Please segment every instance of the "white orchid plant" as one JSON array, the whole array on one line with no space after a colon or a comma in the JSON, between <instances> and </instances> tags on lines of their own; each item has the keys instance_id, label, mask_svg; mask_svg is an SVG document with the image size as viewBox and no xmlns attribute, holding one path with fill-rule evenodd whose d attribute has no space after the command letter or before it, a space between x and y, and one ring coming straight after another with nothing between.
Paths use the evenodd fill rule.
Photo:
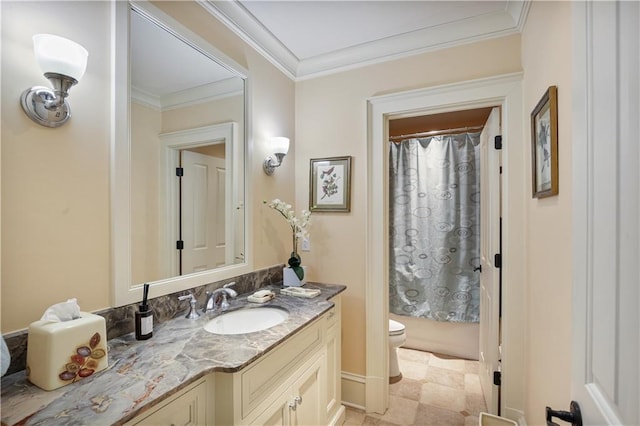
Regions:
<instances>
[{"instance_id":1,"label":"white orchid plant","mask_svg":"<svg viewBox=\"0 0 640 426\"><path fill-rule=\"evenodd\" d=\"M306 239L309 235L309 229L311 222L311 212L307 210L302 210L301 217L297 217L291 205L284 202L278 199L274 199L270 202L264 201L262 202L277 211L286 219L292 230L292 237L293 249L288 263L301 281L304 277L304 269L300 266L301 262L301 258L298 252L298 239L301 238Z\"/></svg>"}]
</instances>

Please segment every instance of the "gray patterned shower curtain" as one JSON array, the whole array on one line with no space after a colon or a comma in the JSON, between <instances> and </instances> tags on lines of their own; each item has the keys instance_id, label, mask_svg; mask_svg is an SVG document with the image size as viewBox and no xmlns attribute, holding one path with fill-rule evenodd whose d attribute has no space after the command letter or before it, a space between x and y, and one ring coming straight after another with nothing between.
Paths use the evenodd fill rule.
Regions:
<instances>
[{"instance_id":1,"label":"gray patterned shower curtain","mask_svg":"<svg viewBox=\"0 0 640 426\"><path fill-rule=\"evenodd\" d=\"M390 142L389 192L390 208L389 293L390 311L396 314L452 322L479 322L479 273L476 269L480 263L480 179L479 132L404 140L399 143Z\"/></svg>"}]
</instances>

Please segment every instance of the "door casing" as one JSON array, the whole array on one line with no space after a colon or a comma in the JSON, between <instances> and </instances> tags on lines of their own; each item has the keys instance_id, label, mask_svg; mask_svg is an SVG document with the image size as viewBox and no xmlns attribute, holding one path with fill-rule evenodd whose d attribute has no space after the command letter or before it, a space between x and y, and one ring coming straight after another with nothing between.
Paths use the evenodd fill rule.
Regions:
<instances>
[{"instance_id":1,"label":"door casing","mask_svg":"<svg viewBox=\"0 0 640 426\"><path fill-rule=\"evenodd\" d=\"M523 419L524 397L524 340L521 332L523 328L524 292L521 283L525 282L525 246L520 230L524 228L525 180L524 150L529 147L524 138L522 122L522 72L374 97L367 100L367 153L367 195L366 314L366 352L365 407L367 412L384 413L389 404L388 365L388 278L388 199L387 158L388 122L390 118L401 118L405 116L442 113L465 109L500 106L502 110L503 136L503 176L504 186L502 195L503 217L503 344L502 357L504 397L501 402L501 414L512 419Z\"/></svg>"}]
</instances>

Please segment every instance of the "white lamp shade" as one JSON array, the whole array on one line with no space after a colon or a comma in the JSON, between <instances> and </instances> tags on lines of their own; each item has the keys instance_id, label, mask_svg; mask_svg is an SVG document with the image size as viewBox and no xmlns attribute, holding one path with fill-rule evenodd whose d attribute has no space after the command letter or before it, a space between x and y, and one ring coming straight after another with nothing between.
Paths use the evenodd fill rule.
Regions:
<instances>
[{"instance_id":1,"label":"white lamp shade","mask_svg":"<svg viewBox=\"0 0 640 426\"><path fill-rule=\"evenodd\" d=\"M290 143L289 138L283 137L274 137L270 139L270 145L274 153L279 154L288 154L289 144Z\"/></svg>"},{"instance_id":2,"label":"white lamp shade","mask_svg":"<svg viewBox=\"0 0 640 426\"><path fill-rule=\"evenodd\" d=\"M70 40L59 36L47 34L37 34L33 36L35 57L44 74L45 73L57 73L71 77L79 81L85 73L87 63L88 53L86 49L80 45Z\"/></svg>"}]
</instances>

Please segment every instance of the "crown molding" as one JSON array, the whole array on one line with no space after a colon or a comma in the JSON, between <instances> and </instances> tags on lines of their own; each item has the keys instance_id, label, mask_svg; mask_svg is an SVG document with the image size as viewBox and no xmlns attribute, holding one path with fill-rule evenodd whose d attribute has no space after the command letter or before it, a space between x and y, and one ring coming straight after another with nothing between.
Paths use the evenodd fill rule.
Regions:
<instances>
[{"instance_id":1,"label":"crown molding","mask_svg":"<svg viewBox=\"0 0 640 426\"><path fill-rule=\"evenodd\" d=\"M288 49L245 8L237 1L198 0L199 4L259 53L291 79L295 80L296 76L299 59Z\"/></svg>"},{"instance_id":2,"label":"crown molding","mask_svg":"<svg viewBox=\"0 0 640 426\"><path fill-rule=\"evenodd\" d=\"M447 24L389 37L316 57L300 61L297 76L299 80L308 79L374 64L416 55L437 50L517 33L518 31L510 15L505 12L499 12L458 21Z\"/></svg>"},{"instance_id":3,"label":"crown molding","mask_svg":"<svg viewBox=\"0 0 640 426\"><path fill-rule=\"evenodd\" d=\"M512 18L518 30L518 32L522 32L527 18L531 3L531 0L510 0L507 5L506 11Z\"/></svg>"},{"instance_id":4,"label":"crown molding","mask_svg":"<svg viewBox=\"0 0 640 426\"><path fill-rule=\"evenodd\" d=\"M238 78L233 78L171 93L166 95L159 96L148 93L136 87L132 87L131 92L131 100L160 111L165 111L204 103L230 97L243 95L243 80Z\"/></svg>"},{"instance_id":5,"label":"crown molding","mask_svg":"<svg viewBox=\"0 0 640 426\"><path fill-rule=\"evenodd\" d=\"M518 33L522 30L529 10L530 0L516 0L508 2L504 11L475 17L390 37L306 59L300 60L270 32L245 8L237 1L198 0L199 4L286 75L295 81L313 78L432 51Z\"/></svg>"},{"instance_id":6,"label":"crown molding","mask_svg":"<svg viewBox=\"0 0 640 426\"><path fill-rule=\"evenodd\" d=\"M148 107L152 109L160 111L162 108L161 102L159 97L132 85L130 92L131 101Z\"/></svg>"},{"instance_id":7,"label":"crown molding","mask_svg":"<svg viewBox=\"0 0 640 426\"><path fill-rule=\"evenodd\" d=\"M233 78L171 93L167 95L161 96L161 103L163 111L204 103L234 96L242 96L243 92L243 80L238 78Z\"/></svg>"}]
</instances>

